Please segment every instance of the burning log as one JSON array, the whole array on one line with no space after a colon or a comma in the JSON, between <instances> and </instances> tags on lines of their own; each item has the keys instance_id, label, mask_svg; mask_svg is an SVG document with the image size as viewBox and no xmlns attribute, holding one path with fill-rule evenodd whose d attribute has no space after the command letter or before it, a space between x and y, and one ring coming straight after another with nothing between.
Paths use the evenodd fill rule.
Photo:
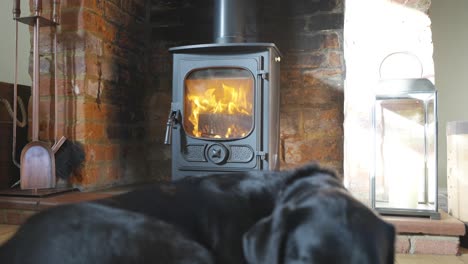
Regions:
<instances>
[{"instance_id":1,"label":"burning log","mask_svg":"<svg viewBox=\"0 0 468 264\"><path fill-rule=\"evenodd\" d=\"M245 137L249 133L252 128L253 124L252 115L239 114L235 115L231 114L209 113L204 113L199 115L199 128L202 134L202 137L215 138L238 138Z\"/></svg>"}]
</instances>

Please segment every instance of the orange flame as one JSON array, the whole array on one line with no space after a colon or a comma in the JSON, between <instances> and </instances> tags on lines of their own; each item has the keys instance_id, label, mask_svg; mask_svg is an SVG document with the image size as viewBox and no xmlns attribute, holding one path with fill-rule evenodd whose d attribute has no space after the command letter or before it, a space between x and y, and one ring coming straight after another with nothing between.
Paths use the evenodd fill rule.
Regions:
<instances>
[{"instance_id":1,"label":"orange flame","mask_svg":"<svg viewBox=\"0 0 468 264\"><path fill-rule=\"evenodd\" d=\"M225 79L193 80L186 80L185 119L189 121L186 131L191 131L191 134L196 137L221 138L236 138L245 137L250 131L252 127L253 91L253 83L251 79Z\"/></svg>"}]
</instances>

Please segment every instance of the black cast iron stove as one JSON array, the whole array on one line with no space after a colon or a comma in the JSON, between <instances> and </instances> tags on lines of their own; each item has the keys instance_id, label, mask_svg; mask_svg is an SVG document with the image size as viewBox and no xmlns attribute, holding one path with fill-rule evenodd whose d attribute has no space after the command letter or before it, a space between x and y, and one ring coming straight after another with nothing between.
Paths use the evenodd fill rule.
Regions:
<instances>
[{"instance_id":1,"label":"black cast iron stove","mask_svg":"<svg viewBox=\"0 0 468 264\"><path fill-rule=\"evenodd\" d=\"M172 145L172 179L178 179L188 175L201 176L212 173L224 173L255 170L277 170L279 165L279 87L280 53L274 44L270 43L243 42L243 23L239 22L245 1L233 0L217 0L215 6L217 23L215 21L216 43L176 47L169 50L173 53L173 100L168 122L165 142Z\"/></svg>"}]
</instances>

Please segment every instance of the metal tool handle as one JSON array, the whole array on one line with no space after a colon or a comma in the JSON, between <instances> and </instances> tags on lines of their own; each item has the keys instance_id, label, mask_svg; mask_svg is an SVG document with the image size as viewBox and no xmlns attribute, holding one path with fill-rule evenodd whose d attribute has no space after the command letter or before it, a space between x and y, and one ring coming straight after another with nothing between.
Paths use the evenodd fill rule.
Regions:
<instances>
[{"instance_id":1,"label":"metal tool handle","mask_svg":"<svg viewBox=\"0 0 468 264\"><path fill-rule=\"evenodd\" d=\"M52 20L57 24L61 23L60 22L60 0L53 0L53 5Z\"/></svg>"},{"instance_id":2,"label":"metal tool handle","mask_svg":"<svg viewBox=\"0 0 468 264\"><path fill-rule=\"evenodd\" d=\"M172 133L173 125L178 122L177 117L177 111L171 111L169 115L168 120L166 126L166 130L164 144L169 145L172 143Z\"/></svg>"},{"instance_id":3,"label":"metal tool handle","mask_svg":"<svg viewBox=\"0 0 468 264\"><path fill-rule=\"evenodd\" d=\"M40 16L42 11L42 0L34 0L33 7L34 12L36 16Z\"/></svg>"},{"instance_id":4,"label":"metal tool handle","mask_svg":"<svg viewBox=\"0 0 468 264\"><path fill-rule=\"evenodd\" d=\"M21 11L20 4L20 0L13 0L13 15L15 19L20 17Z\"/></svg>"}]
</instances>

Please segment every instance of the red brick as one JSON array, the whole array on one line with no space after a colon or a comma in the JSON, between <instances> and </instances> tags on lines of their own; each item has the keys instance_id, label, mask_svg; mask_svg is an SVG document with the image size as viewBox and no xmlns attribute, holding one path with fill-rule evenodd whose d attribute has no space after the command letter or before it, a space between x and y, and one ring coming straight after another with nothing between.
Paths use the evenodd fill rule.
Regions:
<instances>
[{"instance_id":1,"label":"red brick","mask_svg":"<svg viewBox=\"0 0 468 264\"><path fill-rule=\"evenodd\" d=\"M336 83L336 85L332 85L334 84L326 81L333 79L337 79L341 82L343 81L342 74L343 73L341 69L330 69L324 68L322 69L312 70L306 71L303 73L304 79L304 85L306 86L310 85L315 86L319 85L326 86L332 88L336 88L339 83Z\"/></svg>"},{"instance_id":2,"label":"red brick","mask_svg":"<svg viewBox=\"0 0 468 264\"><path fill-rule=\"evenodd\" d=\"M119 34L118 40L116 43L119 47L133 51L133 52L138 51L138 48L141 42L139 40L140 36L144 33L143 32L138 35L138 32L122 31Z\"/></svg>"},{"instance_id":3,"label":"red brick","mask_svg":"<svg viewBox=\"0 0 468 264\"><path fill-rule=\"evenodd\" d=\"M292 138L284 139L284 151L285 163L291 165L296 166L311 162L311 161L322 162L338 161L342 161L343 157L343 152L342 148L343 144L342 139L330 137L325 137L314 139Z\"/></svg>"},{"instance_id":4,"label":"red brick","mask_svg":"<svg viewBox=\"0 0 468 264\"><path fill-rule=\"evenodd\" d=\"M112 42L116 40L117 36L118 28L114 25L104 20L102 16L89 12L83 11L83 29L84 29L90 32L95 33L101 36L104 40Z\"/></svg>"},{"instance_id":5,"label":"red brick","mask_svg":"<svg viewBox=\"0 0 468 264\"><path fill-rule=\"evenodd\" d=\"M98 10L101 8L102 2L103 1L97 0L61 0L60 4L62 9L82 8L89 8L94 10ZM53 0L43 0L43 3L47 2L51 2Z\"/></svg>"},{"instance_id":6,"label":"red brick","mask_svg":"<svg viewBox=\"0 0 468 264\"><path fill-rule=\"evenodd\" d=\"M116 144L97 144L89 143L85 145L84 150L86 154L86 162L106 161L110 161L117 160L119 156L120 149L120 145Z\"/></svg>"},{"instance_id":7,"label":"red brick","mask_svg":"<svg viewBox=\"0 0 468 264\"><path fill-rule=\"evenodd\" d=\"M101 173L101 171L100 167L92 167L88 165L84 165L86 166L80 170L75 177L71 178L71 182L75 184L78 184L85 187L85 188L88 187L96 185L98 177Z\"/></svg>"},{"instance_id":8,"label":"red brick","mask_svg":"<svg viewBox=\"0 0 468 264\"><path fill-rule=\"evenodd\" d=\"M306 106L311 107L322 107L326 108L331 106L331 105L335 106L343 102L343 98L344 96L343 91L329 87L322 83L321 84L304 87L296 88L291 88L281 89L281 103L283 109L289 107L294 108L301 107L301 108Z\"/></svg>"},{"instance_id":9,"label":"red brick","mask_svg":"<svg viewBox=\"0 0 468 264\"><path fill-rule=\"evenodd\" d=\"M342 52L329 52L328 55L328 66L331 67L342 67L343 65L343 60L344 60Z\"/></svg>"},{"instance_id":10,"label":"red brick","mask_svg":"<svg viewBox=\"0 0 468 264\"><path fill-rule=\"evenodd\" d=\"M165 127L160 124L165 124L169 111L170 111L171 95L167 93L161 92L156 92L145 102L144 107L145 111L147 114L148 121L147 127L149 134L151 134L153 139L163 139L165 134Z\"/></svg>"},{"instance_id":11,"label":"red brick","mask_svg":"<svg viewBox=\"0 0 468 264\"><path fill-rule=\"evenodd\" d=\"M297 80L298 81L302 80L302 75L301 70L292 68L287 68L284 70L282 69L280 77L282 82L289 82L293 80Z\"/></svg>"},{"instance_id":12,"label":"red brick","mask_svg":"<svg viewBox=\"0 0 468 264\"><path fill-rule=\"evenodd\" d=\"M81 12L80 9L62 9L61 12L60 24L60 28L61 32L68 32L72 31L75 32L78 30L79 22L79 17Z\"/></svg>"},{"instance_id":13,"label":"red brick","mask_svg":"<svg viewBox=\"0 0 468 264\"><path fill-rule=\"evenodd\" d=\"M48 96L46 95L54 96L54 87L55 83L53 75L45 74L40 74L40 86L41 96ZM57 88L59 96L70 95L74 95L74 91L77 89L73 89L72 84L70 79L66 78L61 78L64 76L59 76L57 79ZM78 79L74 78L73 82L76 87L84 87L84 82L82 79Z\"/></svg>"},{"instance_id":14,"label":"red brick","mask_svg":"<svg viewBox=\"0 0 468 264\"><path fill-rule=\"evenodd\" d=\"M464 223L457 219L447 214L446 212L440 211L441 220L434 220L427 218L418 218L416 217L412 218L404 217L388 216L384 218L395 226L398 233L424 234L428 234L438 236L463 236L465 233L465 227Z\"/></svg>"},{"instance_id":15,"label":"red brick","mask_svg":"<svg viewBox=\"0 0 468 264\"><path fill-rule=\"evenodd\" d=\"M107 1L105 2L104 3L104 16L106 20L116 24L119 25L123 25L124 21L124 15L122 11L119 6L118 6L114 3Z\"/></svg>"},{"instance_id":16,"label":"red brick","mask_svg":"<svg viewBox=\"0 0 468 264\"><path fill-rule=\"evenodd\" d=\"M109 59L101 61L100 72L101 70L101 79L111 81L118 81L119 79L118 67L115 61Z\"/></svg>"},{"instance_id":17,"label":"red brick","mask_svg":"<svg viewBox=\"0 0 468 264\"><path fill-rule=\"evenodd\" d=\"M101 14L93 12L87 9L83 9L75 10L65 10L62 12L61 29L64 32L77 32L76 36L75 41L83 41L85 36L86 35L78 30L84 30L90 33L98 34L103 40L112 41L116 40L117 32L118 30L116 26L108 22L103 18Z\"/></svg>"},{"instance_id":18,"label":"red brick","mask_svg":"<svg viewBox=\"0 0 468 264\"><path fill-rule=\"evenodd\" d=\"M89 143L84 146L84 151L86 154L85 162L94 162L99 160L100 161L104 160L105 155L102 146L98 144L91 144Z\"/></svg>"},{"instance_id":19,"label":"red brick","mask_svg":"<svg viewBox=\"0 0 468 264\"><path fill-rule=\"evenodd\" d=\"M103 43L103 55L106 57L110 57L115 56L121 58L128 58L128 51L119 47L113 43L107 41ZM158 65L154 66L157 67L157 66Z\"/></svg>"},{"instance_id":20,"label":"red brick","mask_svg":"<svg viewBox=\"0 0 468 264\"><path fill-rule=\"evenodd\" d=\"M339 35L336 33L330 33L325 36L322 46L323 49L340 49L342 45L341 46L341 41Z\"/></svg>"},{"instance_id":21,"label":"red brick","mask_svg":"<svg viewBox=\"0 0 468 264\"><path fill-rule=\"evenodd\" d=\"M99 37L95 35L91 34L87 32L67 31L61 31L58 35L58 45L57 49L58 53L57 60L64 60L70 57L75 54L82 54L85 52L88 54L94 54L100 56L102 55L102 50L103 40Z\"/></svg>"},{"instance_id":22,"label":"red brick","mask_svg":"<svg viewBox=\"0 0 468 264\"><path fill-rule=\"evenodd\" d=\"M446 237L424 236L414 236L411 238L412 248L413 248L411 253L418 254L428 254L449 255L455 255L458 253L459 245L459 237Z\"/></svg>"},{"instance_id":23,"label":"red brick","mask_svg":"<svg viewBox=\"0 0 468 264\"><path fill-rule=\"evenodd\" d=\"M69 56L63 59L61 59L57 60L58 74L59 79L63 79L65 78L69 80L69 81L74 80L73 81L77 78L84 76L86 68L86 59L84 54L76 54L72 56L74 57Z\"/></svg>"},{"instance_id":24,"label":"red brick","mask_svg":"<svg viewBox=\"0 0 468 264\"><path fill-rule=\"evenodd\" d=\"M290 136L298 135L300 132L300 128L303 122L300 121L304 119L303 118L302 111L296 110L292 111L282 111L280 115L280 134L282 138Z\"/></svg>"},{"instance_id":25,"label":"red brick","mask_svg":"<svg viewBox=\"0 0 468 264\"><path fill-rule=\"evenodd\" d=\"M97 102L88 100L82 103L78 114L79 118L77 119L86 119L87 121L110 122L116 119L117 111L118 113L118 107L105 103L98 104Z\"/></svg>"},{"instance_id":26,"label":"red brick","mask_svg":"<svg viewBox=\"0 0 468 264\"><path fill-rule=\"evenodd\" d=\"M73 126L69 127L68 128L67 134L73 136L76 140L83 141L96 140L94 141L101 140L106 140L106 134L107 124L94 122L95 123L88 122L86 123L79 123Z\"/></svg>"},{"instance_id":27,"label":"red brick","mask_svg":"<svg viewBox=\"0 0 468 264\"><path fill-rule=\"evenodd\" d=\"M104 175L102 175L103 177L103 181L109 185L116 184L122 177L121 168L117 165L119 164L114 164L111 166L106 167L106 169Z\"/></svg>"},{"instance_id":28,"label":"red brick","mask_svg":"<svg viewBox=\"0 0 468 264\"><path fill-rule=\"evenodd\" d=\"M23 224L20 211L16 210L13 210L7 209L3 212L5 213L6 224L17 225Z\"/></svg>"},{"instance_id":29,"label":"red brick","mask_svg":"<svg viewBox=\"0 0 468 264\"><path fill-rule=\"evenodd\" d=\"M343 135L343 120L344 118L341 104L338 104L325 109L304 109L304 132L310 134L315 134L315 133L327 135L329 136L334 135L340 137Z\"/></svg>"},{"instance_id":30,"label":"red brick","mask_svg":"<svg viewBox=\"0 0 468 264\"><path fill-rule=\"evenodd\" d=\"M291 53L287 55L284 59L284 63L285 67L292 68L317 68L321 66L326 60L326 59L325 55L321 52L313 52L311 53Z\"/></svg>"},{"instance_id":31,"label":"red brick","mask_svg":"<svg viewBox=\"0 0 468 264\"><path fill-rule=\"evenodd\" d=\"M123 0L121 1L122 5L122 9L124 10L133 16L143 18L145 14L145 2L141 0Z\"/></svg>"},{"instance_id":32,"label":"red brick","mask_svg":"<svg viewBox=\"0 0 468 264\"><path fill-rule=\"evenodd\" d=\"M395 253L402 253L404 254L409 253L410 249L410 237L408 236L403 235L399 235L396 237L395 246Z\"/></svg>"}]
</instances>

